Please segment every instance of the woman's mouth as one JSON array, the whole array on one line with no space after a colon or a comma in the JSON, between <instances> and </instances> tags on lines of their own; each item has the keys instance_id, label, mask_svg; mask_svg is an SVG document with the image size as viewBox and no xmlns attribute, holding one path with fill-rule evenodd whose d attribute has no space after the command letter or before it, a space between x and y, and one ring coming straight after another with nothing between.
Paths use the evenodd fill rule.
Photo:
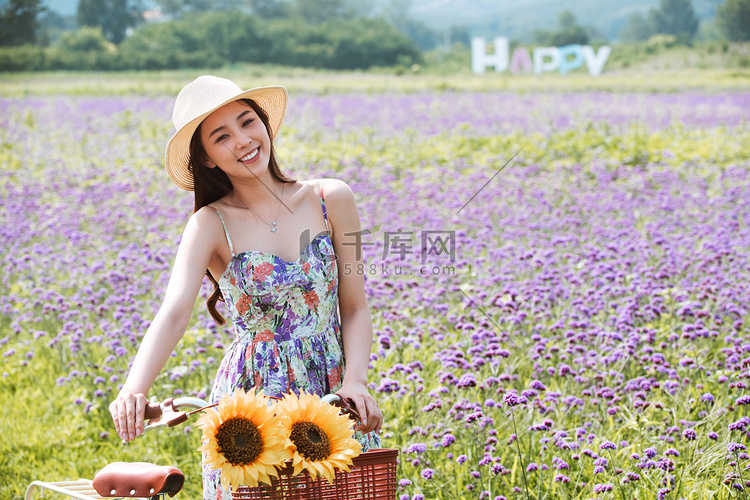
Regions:
<instances>
[{"instance_id":1,"label":"woman's mouth","mask_svg":"<svg viewBox=\"0 0 750 500\"><path fill-rule=\"evenodd\" d=\"M239 159L240 162L249 162L255 159L257 156L259 152L259 147L250 152L246 155Z\"/></svg>"}]
</instances>

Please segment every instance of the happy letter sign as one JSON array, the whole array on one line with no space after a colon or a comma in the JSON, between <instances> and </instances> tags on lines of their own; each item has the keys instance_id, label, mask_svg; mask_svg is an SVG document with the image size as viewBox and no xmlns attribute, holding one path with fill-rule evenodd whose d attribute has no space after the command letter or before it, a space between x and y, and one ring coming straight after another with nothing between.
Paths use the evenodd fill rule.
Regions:
<instances>
[{"instance_id":1,"label":"happy letter sign","mask_svg":"<svg viewBox=\"0 0 750 500\"><path fill-rule=\"evenodd\" d=\"M611 46L602 46L596 53L591 46L574 44L561 47L541 47L534 49L531 58L527 49L517 47L509 61L509 43L507 37L496 37L494 41L494 54L488 54L484 38L476 37L472 39L472 69L474 73L481 74L485 72L486 67L491 66L498 72L506 71L510 66L511 73L532 72L539 74L546 72L558 70L563 75L586 64L590 74L594 76L600 76L605 63L611 52Z\"/></svg>"}]
</instances>

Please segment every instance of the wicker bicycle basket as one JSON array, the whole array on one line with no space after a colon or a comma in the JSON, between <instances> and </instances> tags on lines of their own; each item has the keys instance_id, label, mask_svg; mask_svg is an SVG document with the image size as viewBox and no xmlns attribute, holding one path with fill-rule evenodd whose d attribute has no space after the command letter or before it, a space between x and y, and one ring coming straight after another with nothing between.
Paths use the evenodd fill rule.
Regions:
<instances>
[{"instance_id":1,"label":"wicker bicycle basket","mask_svg":"<svg viewBox=\"0 0 750 500\"><path fill-rule=\"evenodd\" d=\"M324 478L313 479L306 471L296 476L292 476L293 469L290 465L279 471L279 478L273 478L271 486L262 484L257 487L241 487L232 492L232 500L312 500L348 500L352 499L373 500L395 500L397 487L396 472L398 449L373 449L353 459L353 464L349 473L337 471L333 483Z\"/></svg>"}]
</instances>

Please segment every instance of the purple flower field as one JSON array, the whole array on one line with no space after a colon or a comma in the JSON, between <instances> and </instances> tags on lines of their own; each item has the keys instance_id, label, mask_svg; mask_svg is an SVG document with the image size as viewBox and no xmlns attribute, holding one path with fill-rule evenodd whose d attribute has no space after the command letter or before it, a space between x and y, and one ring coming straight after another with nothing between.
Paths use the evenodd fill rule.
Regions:
<instances>
[{"instance_id":1,"label":"purple flower field","mask_svg":"<svg viewBox=\"0 0 750 500\"><path fill-rule=\"evenodd\" d=\"M388 95L293 96L278 148L283 164L298 178L332 176L347 181L356 193L363 222L365 267L350 272L364 272L375 330L370 383L386 417L383 446L401 449L398 499L599 498L732 498L750 489L750 410L749 266L750 225L750 94L606 94L425 93ZM85 438L115 459L105 408L123 381L138 342L160 302L183 225L191 212L192 196L173 186L163 171L163 149L171 131L171 98L74 98L0 99L0 233L4 245L0 265L0 394L17 394L39 377L48 377L81 419L94 422ZM200 300L190 328L152 392L160 398L178 394L205 396L232 331L215 326ZM41 445L24 448L22 457L31 462L43 453ZM13 461L0 462L0 470L24 480ZM198 469L199 455L194 451L184 467Z\"/></svg>"}]
</instances>

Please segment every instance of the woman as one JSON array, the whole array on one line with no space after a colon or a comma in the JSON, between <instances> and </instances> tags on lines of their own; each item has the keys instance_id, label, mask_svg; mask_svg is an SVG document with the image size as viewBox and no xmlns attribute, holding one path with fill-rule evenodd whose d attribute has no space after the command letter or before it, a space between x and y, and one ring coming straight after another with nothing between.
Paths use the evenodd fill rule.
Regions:
<instances>
[{"instance_id":1,"label":"woman","mask_svg":"<svg viewBox=\"0 0 750 500\"><path fill-rule=\"evenodd\" d=\"M166 172L179 187L195 192L195 210L185 227L163 303L143 339L127 379L110 409L116 429L122 439L129 441L142 433L145 396L187 327L205 273L216 288L207 302L210 313L221 324L224 320L215 308L217 300L224 300L230 310L237 337L225 354L211 392L212 403L236 388L261 388L269 397L303 390L321 395L333 392L352 399L362 419L355 429L364 449L377 446L383 415L367 389L367 371L372 340L372 322L366 300L363 274L342 271L357 268L359 254L349 235L360 230L360 221L352 190L343 182L331 179L296 182L280 172L272 145L286 111L287 93L284 87L263 87L244 91L227 79L203 75L184 87L176 99L173 116L176 132L167 145ZM204 470L204 498L217 497L218 471Z\"/></svg>"}]
</instances>

